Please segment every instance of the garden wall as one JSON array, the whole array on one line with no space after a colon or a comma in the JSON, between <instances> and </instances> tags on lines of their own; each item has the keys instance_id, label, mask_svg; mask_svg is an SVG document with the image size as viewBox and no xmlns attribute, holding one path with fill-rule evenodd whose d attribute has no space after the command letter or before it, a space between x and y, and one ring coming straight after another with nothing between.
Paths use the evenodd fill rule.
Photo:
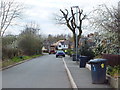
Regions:
<instances>
[{"instance_id":1,"label":"garden wall","mask_svg":"<svg viewBox=\"0 0 120 90\"><path fill-rule=\"evenodd\" d=\"M103 54L102 57L103 58L108 60L107 63L107 65L115 66L116 65L120 65L120 55L107 54Z\"/></svg>"}]
</instances>

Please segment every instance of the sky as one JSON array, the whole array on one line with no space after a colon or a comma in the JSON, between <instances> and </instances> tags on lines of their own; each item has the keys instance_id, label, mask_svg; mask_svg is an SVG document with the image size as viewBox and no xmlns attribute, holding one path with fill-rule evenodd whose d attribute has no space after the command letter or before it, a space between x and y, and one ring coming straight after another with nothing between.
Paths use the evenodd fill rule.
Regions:
<instances>
[{"instance_id":1,"label":"sky","mask_svg":"<svg viewBox=\"0 0 120 90\"><path fill-rule=\"evenodd\" d=\"M91 11L96 7L101 4L105 4L109 6L114 6L118 4L116 3L120 0L13 0L17 2L23 3L26 8L24 10L23 16L21 20L14 21L18 23L18 26L10 27L7 32L9 35L9 33L18 35L23 29L26 24L33 22L39 25L40 27L40 33L47 35L50 34L54 35L59 34L71 34L71 31L65 26L57 25L54 19L54 14L57 14L62 13L58 10L62 9L62 10L66 9L70 9L70 7L74 6L78 6L82 9L83 9L85 14L89 13ZM92 30L84 29L83 32L84 36L85 35L91 32L94 32L94 30ZM83 23L86 24L87 26L87 23Z\"/></svg>"}]
</instances>

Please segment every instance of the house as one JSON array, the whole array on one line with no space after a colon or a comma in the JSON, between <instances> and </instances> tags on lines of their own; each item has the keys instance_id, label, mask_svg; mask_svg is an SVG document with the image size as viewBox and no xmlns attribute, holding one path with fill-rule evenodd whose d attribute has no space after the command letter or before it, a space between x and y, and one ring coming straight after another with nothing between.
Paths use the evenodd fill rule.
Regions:
<instances>
[{"instance_id":1,"label":"house","mask_svg":"<svg viewBox=\"0 0 120 90\"><path fill-rule=\"evenodd\" d=\"M58 43L57 48L60 49L64 49L62 50L68 49L68 45L65 40L62 40L58 41Z\"/></svg>"},{"instance_id":2,"label":"house","mask_svg":"<svg viewBox=\"0 0 120 90\"><path fill-rule=\"evenodd\" d=\"M70 41L65 39L66 40L60 40L53 44L52 45L56 46L56 49L59 50L60 49L65 50L69 48L70 46Z\"/></svg>"},{"instance_id":3,"label":"house","mask_svg":"<svg viewBox=\"0 0 120 90\"><path fill-rule=\"evenodd\" d=\"M42 50L42 52L48 52L48 51L43 45Z\"/></svg>"}]
</instances>

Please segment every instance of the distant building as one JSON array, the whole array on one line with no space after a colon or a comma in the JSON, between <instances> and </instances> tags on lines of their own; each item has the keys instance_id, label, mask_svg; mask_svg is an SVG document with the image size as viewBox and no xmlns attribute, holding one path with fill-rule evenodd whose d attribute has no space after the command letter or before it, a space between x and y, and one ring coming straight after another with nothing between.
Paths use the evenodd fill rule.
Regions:
<instances>
[{"instance_id":1,"label":"distant building","mask_svg":"<svg viewBox=\"0 0 120 90\"><path fill-rule=\"evenodd\" d=\"M88 37L88 43L90 47L95 46L96 46L97 42L98 44L100 40L100 37L98 33L99 32L96 32L88 34L87 39Z\"/></svg>"},{"instance_id":2,"label":"distant building","mask_svg":"<svg viewBox=\"0 0 120 90\"><path fill-rule=\"evenodd\" d=\"M60 49L65 50L69 48L71 44L69 40L60 40L55 43L51 45L53 45L57 47L55 48L59 50Z\"/></svg>"},{"instance_id":3,"label":"distant building","mask_svg":"<svg viewBox=\"0 0 120 90\"><path fill-rule=\"evenodd\" d=\"M87 41L88 46L91 47L95 46L97 44L95 43L99 41L99 36L97 32L94 33L91 33L86 36L84 36L80 38L79 47L83 45L84 45L85 41Z\"/></svg>"},{"instance_id":4,"label":"distant building","mask_svg":"<svg viewBox=\"0 0 120 90\"><path fill-rule=\"evenodd\" d=\"M47 50L43 45L42 50L42 52L48 52L48 48Z\"/></svg>"}]
</instances>

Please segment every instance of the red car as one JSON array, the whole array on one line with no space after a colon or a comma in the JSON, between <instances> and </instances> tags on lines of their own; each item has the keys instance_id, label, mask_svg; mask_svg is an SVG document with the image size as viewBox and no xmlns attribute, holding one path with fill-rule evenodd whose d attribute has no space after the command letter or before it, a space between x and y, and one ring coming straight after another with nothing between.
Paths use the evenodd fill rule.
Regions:
<instances>
[{"instance_id":1,"label":"red car","mask_svg":"<svg viewBox=\"0 0 120 90\"><path fill-rule=\"evenodd\" d=\"M49 54L55 54L56 53L55 50L51 50L50 49Z\"/></svg>"}]
</instances>

